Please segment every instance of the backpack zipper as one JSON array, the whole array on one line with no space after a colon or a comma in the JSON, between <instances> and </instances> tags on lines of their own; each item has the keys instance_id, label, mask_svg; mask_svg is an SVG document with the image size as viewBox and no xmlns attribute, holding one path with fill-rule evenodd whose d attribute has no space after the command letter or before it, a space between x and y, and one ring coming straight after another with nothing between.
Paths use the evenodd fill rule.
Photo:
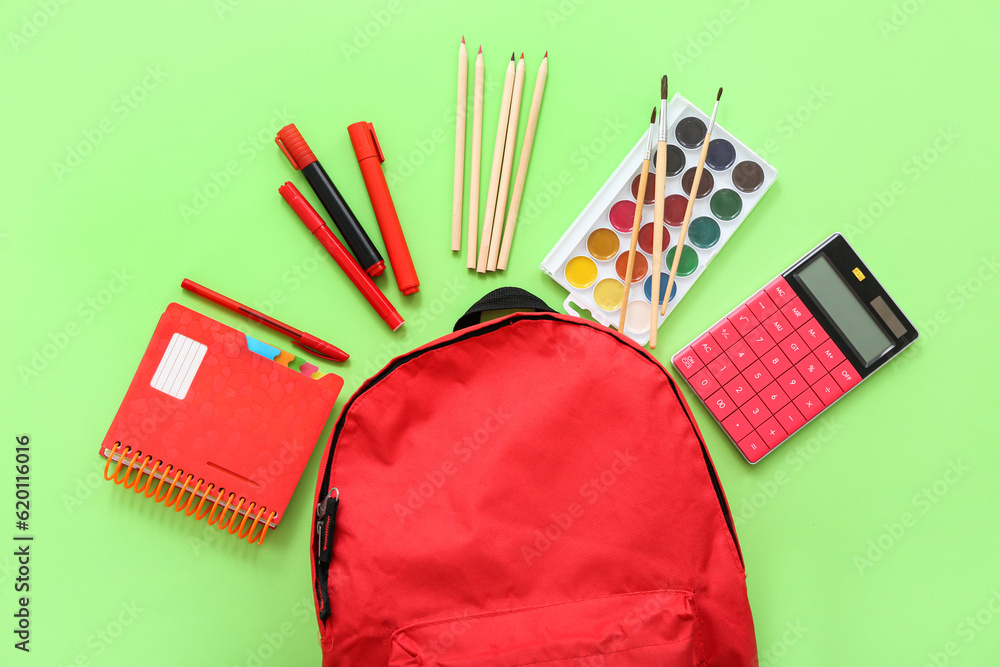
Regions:
<instances>
[{"instance_id":1,"label":"backpack zipper","mask_svg":"<svg viewBox=\"0 0 1000 667\"><path fill-rule=\"evenodd\" d=\"M330 616L330 604L328 586L329 566L332 561L333 541L336 514L339 507L339 491L334 487L335 495L331 496L329 489L332 462L337 443L348 413L355 401L403 364L424 354L464 340L491 332L525 319L542 319L586 326L590 324L568 322L560 317L545 313L516 314L469 330L464 334L438 344L412 351L398 357L359 388L343 408L334 429L320 487L320 500L316 507L316 529L317 536L314 562L316 573L316 593L319 604L319 620L324 621ZM674 380L662 365L643 348L635 349L662 370L698 439L703 458L727 526L736 548L740 563L744 565L742 553L735 530L734 523L719 480L700 432ZM619 339L609 329L602 332Z\"/></svg>"}]
</instances>

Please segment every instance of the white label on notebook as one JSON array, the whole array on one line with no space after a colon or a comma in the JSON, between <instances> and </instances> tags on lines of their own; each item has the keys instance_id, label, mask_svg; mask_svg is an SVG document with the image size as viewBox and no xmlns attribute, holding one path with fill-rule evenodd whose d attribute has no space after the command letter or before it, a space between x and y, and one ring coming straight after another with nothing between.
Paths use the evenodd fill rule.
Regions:
<instances>
[{"instance_id":1,"label":"white label on notebook","mask_svg":"<svg viewBox=\"0 0 1000 667\"><path fill-rule=\"evenodd\" d=\"M178 333L174 333L166 350L150 383L153 388L179 399L184 399L207 351L207 346Z\"/></svg>"}]
</instances>

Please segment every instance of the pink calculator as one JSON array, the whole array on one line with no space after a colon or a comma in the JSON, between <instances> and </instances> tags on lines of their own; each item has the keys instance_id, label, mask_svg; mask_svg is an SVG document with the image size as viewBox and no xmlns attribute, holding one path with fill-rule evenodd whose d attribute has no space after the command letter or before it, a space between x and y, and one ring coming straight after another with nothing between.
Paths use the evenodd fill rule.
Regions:
<instances>
[{"instance_id":1,"label":"pink calculator","mask_svg":"<svg viewBox=\"0 0 1000 667\"><path fill-rule=\"evenodd\" d=\"M734 309L672 358L672 362L749 462L753 465L914 341L919 334L841 234L834 234Z\"/></svg>"}]
</instances>

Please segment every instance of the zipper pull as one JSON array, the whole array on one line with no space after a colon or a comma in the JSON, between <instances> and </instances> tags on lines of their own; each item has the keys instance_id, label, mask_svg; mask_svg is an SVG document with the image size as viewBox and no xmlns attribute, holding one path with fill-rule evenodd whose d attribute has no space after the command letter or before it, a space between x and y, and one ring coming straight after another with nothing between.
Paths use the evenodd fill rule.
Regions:
<instances>
[{"instance_id":1,"label":"zipper pull","mask_svg":"<svg viewBox=\"0 0 1000 667\"><path fill-rule=\"evenodd\" d=\"M317 516L316 527L318 548L317 552L318 562L325 565L330 563L332 559L332 541L336 515L339 505L339 490L334 487L329 495L317 505Z\"/></svg>"}]
</instances>

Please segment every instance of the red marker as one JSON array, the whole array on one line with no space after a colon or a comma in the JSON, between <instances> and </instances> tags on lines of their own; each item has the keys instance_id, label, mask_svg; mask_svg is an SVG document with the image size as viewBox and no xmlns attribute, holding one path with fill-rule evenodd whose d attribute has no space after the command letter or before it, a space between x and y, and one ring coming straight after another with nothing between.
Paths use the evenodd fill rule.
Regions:
<instances>
[{"instance_id":1,"label":"red marker","mask_svg":"<svg viewBox=\"0 0 1000 667\"><path fill-rule=\"evenodd\" d=\"M410 295L419 291L419 281L400 223L381 165L385 158L380 146L372 124L368 122L358 122L348 126L349 134L387 251L390 263L400 291L405 295Z\"/></svg>"},{"instance_id":2,"label":"red marker","mask_svg":"<svg viewBox=\"0 0 1000 667\"><path fill-rule=\"evenodd\" d=\"M312 335L285 324L264 314L188 279L184 279L181 284L183 288L264 325L274 330L292 337L292 343L317 356L332 361L346 361L350 356L335 346Z\"/></svg>"},{"instance_id":3,"label":"red marker","mask_svg":"<svg viewBox=\"0 0 1000 667\"><path fill-rule=\"evenodd\" d=\"M395 331L404 323L403 319L369 276L359 265L328 227L320 216L291 182L287 182L277 190L297 214L310 232L315 236L390 328Z\"/></svg>"}]
</instances>

